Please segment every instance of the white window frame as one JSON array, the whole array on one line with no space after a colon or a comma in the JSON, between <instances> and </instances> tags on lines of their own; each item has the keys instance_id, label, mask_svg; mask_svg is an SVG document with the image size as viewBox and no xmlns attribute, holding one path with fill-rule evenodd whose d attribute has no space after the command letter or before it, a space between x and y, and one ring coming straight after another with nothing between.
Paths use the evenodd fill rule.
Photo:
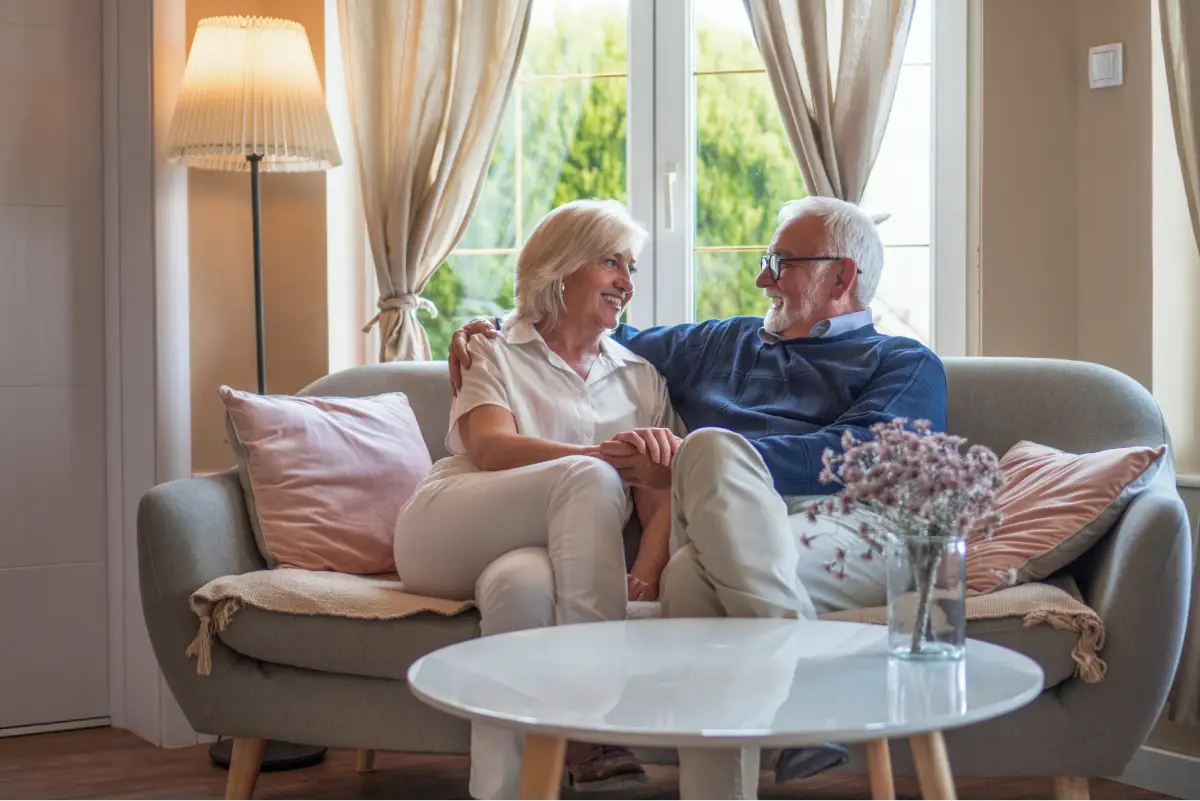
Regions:
<instances>
[{"instance_id":1,"label":"white window frame","mask_svg":"<svg viewBox=\"0 0 1200 801\"><path fill-rule=\"evenodd\" d=\"M971 4L957 0L933 0L932 170L931 195L931 286L932 296L931 345L940 356L967 356L968 331L967 270L972 260L968 245L968 201L971 194L968 167L970 116L968 100L968 70Z\"/></svg>"},{"instance_id":2,"label":"white window frame","mask_svg":"<svg viewBox=\"0 0 1200 801\"><path fill-rule=\"evenodd\" d=\"M693 320L695 307L694 244L696 142L692 3L688 0L638 0L630 3L627 160L629 205L634 216L652 232L652 244L639 260L639 290L629 310L629 322L640 327ZM968 247L969 143L968 66L971 4L956 0L932 0L933 40L931 147L931 346L944 357L967 354L967 271L971 260Z\"/></svg>"}]
</instances>

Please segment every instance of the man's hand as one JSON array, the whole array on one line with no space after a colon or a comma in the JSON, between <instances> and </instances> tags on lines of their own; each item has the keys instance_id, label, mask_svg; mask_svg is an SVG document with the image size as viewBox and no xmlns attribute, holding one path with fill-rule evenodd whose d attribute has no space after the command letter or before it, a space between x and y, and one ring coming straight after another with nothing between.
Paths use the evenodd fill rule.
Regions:
<instances>
[{"instance_id":1,"label":"man's hand","mask_svg":"<svg viewBox=\"0 0 1200 801\"><path fill-rule=\"evenodd\" d=\"M611 441L629 444L640 454L649 458L654 464L666 467L670 466L672 458L684 441L668 429L659 427L636 429L618 434Z\"/></svg>"},{"instance_id":2,"label":"man's hand","mask_svg":"<svg viewBox=\"0 0 1200 801\"><path fill-rule=\"evenodd\" d=\"M671 485L671 467L654 463L647 455L637 452L631 444L624 442L610 441L600 445L600 458L615 467L627 485L652 489L669 489Z\"/></svg>"},{"instance_id":3,"label":"man's hand","mask_svg":"<svg viewBox=\"0 0 1200 801\"><path fill-rule=\"evenodd\" d=\"M467 323L460 329L453 334L448 357L452 394L456 397L462 385L462 370L471 368L471 360L467 347L470 337L481 334L493 339L499 336L493 321L487 318L475 318Z\"/></svg>"}]
</instances>

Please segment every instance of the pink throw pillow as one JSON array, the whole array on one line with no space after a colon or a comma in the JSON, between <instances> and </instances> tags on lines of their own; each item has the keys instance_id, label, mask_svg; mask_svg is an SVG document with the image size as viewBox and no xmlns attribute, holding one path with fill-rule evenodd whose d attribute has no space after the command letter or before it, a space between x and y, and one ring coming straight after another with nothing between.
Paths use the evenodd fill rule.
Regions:
<instances>
[{"instance_id":1,"label":"pink throw pillow","mask_svg":"<svg viewBox=\"0 0 1200 801\"><path fill-rule=\"evenodd\" d=\"M1139 446L1082 454L1073 454L1023 440L1012 447L999 462L1006 478L997 500L1003 519L990 540L974 533L968 540L966 562L967 594L980 594L1027 582L1038 581L1066 567L1096 543L1112 528L1130 502L1154 481L1165 461L1166 446Z\"/></svg>"},{"instance_id":2,"label":"pink throw pillow","mask_svg":"<svg viewBox=\"0 0 1200 801\"><path fill-rule=\"evenodd\" d=\"M431 469L431 458L406 395L399 392L364 398L335 398L260 396L222 386L219 391L226 408L229 439L237 455L239 473L258 546L268 565L357 574L385 573L394 570L393 537L398 512Z\"/></svg>"}]
</instances>

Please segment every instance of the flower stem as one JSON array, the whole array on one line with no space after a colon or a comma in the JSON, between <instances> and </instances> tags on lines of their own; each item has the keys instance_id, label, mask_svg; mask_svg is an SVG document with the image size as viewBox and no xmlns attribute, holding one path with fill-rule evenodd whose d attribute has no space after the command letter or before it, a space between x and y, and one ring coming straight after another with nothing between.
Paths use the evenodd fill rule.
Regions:
<instances>
[{"instance_id":1,"label":"flower stem","mask_svg":"<svg viewBox=\"0 0 1200 801\"><path fill-rule=\"evenodd\" d=\"M916 654L921 653L924 639L930 624L933 588L937 571L940 566L942 555L934 543L926 541L918 544L915 549L910 547L910 554L914 549L919 555L914 560L914 577L916 581L918 597L918 606L912 634L911 653Z\"/></svg>"}]
</instances>

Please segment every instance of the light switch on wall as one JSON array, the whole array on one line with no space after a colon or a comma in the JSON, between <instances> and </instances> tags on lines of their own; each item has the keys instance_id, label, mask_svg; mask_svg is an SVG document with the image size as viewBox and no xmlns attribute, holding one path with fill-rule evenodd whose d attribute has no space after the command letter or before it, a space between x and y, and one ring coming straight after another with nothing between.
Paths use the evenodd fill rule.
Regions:
<instances>
[{"instance_id":1,"label":"light switch on wall","mask_svg":"<svg viewBox=\"0 0 1200 801\"><path fill-rule=\"evenodd\" d=\"M1089 49L1088 70L1090 88L1094 89L1120 86L1123 82L1123 46L1121 42L1093 47Z\"/></svg>"}]
</instances>

